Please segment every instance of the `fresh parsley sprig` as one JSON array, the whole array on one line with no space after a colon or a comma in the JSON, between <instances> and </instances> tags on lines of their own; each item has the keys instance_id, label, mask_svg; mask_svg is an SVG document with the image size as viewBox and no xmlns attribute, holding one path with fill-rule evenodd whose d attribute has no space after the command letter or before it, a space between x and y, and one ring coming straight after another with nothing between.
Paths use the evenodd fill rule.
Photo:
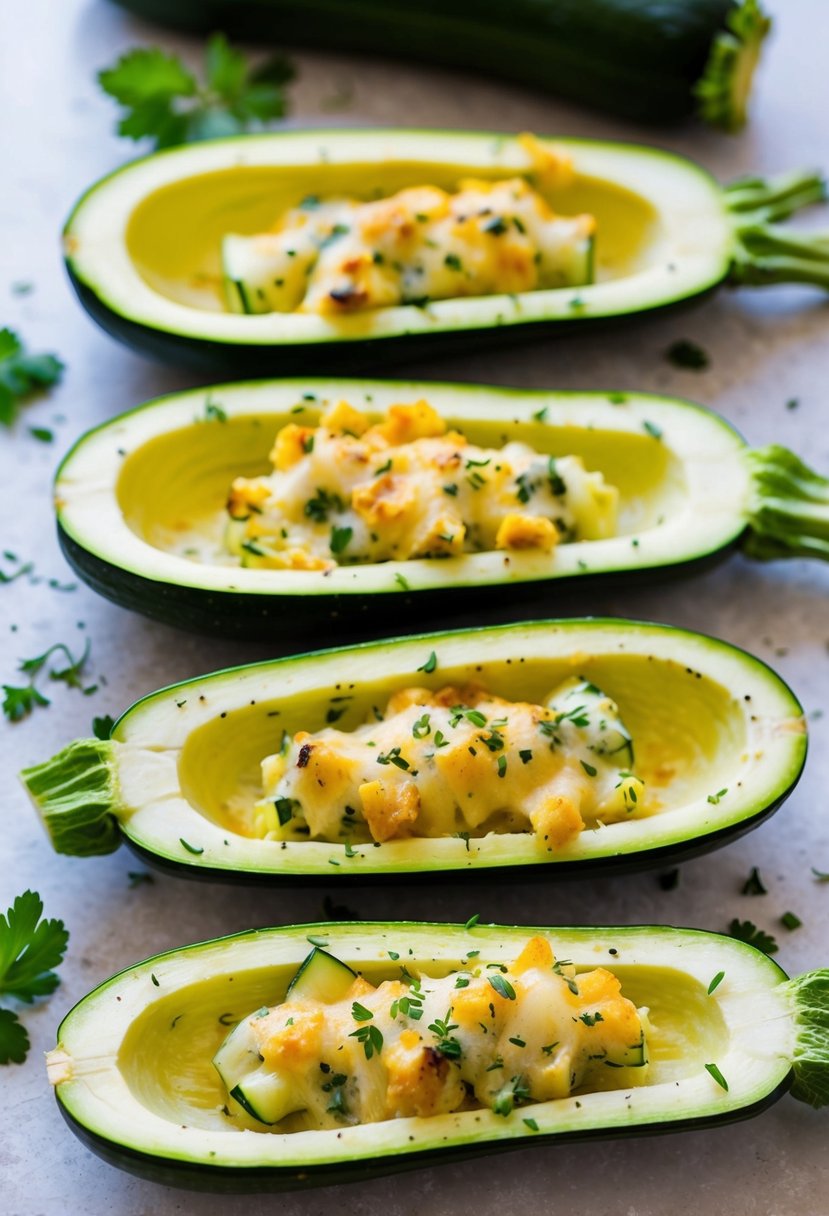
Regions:
<instances>
[{"instance_id":1,"label":"fresh parsley sprig","mask_svg":"<svg viewBox=\"0 0 829 1216\"><path fill-rule=\"evenodd\" d=\"M61 962L68 942L68 933L62 921L55 919L41 919L43 908L41 897L35 892L28 890L16 898L4 916L0 914L0 995L31 1004L37 997L50 995L60 982L53 969ZM0 1011L0 1064L21 1063L25 1060L30 1044L27 1032L15 1013L3 1007Z\"/></svg>"},{"instance_id":2,"label":"fresh parsley sprig","mask_svg":"<svg viewBox=\"0 0 829 1216\"><path fill-rule=\"evenodd\" d=\"M244 131L252 125L283 117L288 109L284 88L294 77L294 65L283 55L273 55L251 71L243 53L231 47L223 35L217 32L209 40L205 51L204 83L200 83L178 58L157 48L144 47L131 49L112 66L98 73L98 81L103 91L115 99L125 111L118 126L118 133L134 140L152 138L156 150L205 139L232 136Z\"/></svg>"},{"instance_id":3,"label":"fresh parsley sprig","mask_svg":"<svg viewBox=\"0 0 829 1216\"><path fill-rule=\"evenodd\" d=\"M17 334L6 326L0 330L0 424L9 427L15 421L20 404L37 391L51 386L59 380L64 369L62 362L53 354L30 354Z\"/></svg>"},{"instance_id":4,"label":"fresh parsley sprig","mask_svg":"<svg viewBox=\"0 0 829 1216\"><path fill-rule=\"evenodd\" d=\"M40 655L19 662L18 670L29 677L28 683L20 686L2 684L3 695L2 711L11 722L18 722L29 715L38 706L47 707L51 702L36 686L36 681L45 668L49 666L49 675L52 680L63 682L70 688L77 688L85 695L90 695L98 689L96 684L84 686L81 676L90 652L90 644L88 639L82 653L77 659L64 643L55 643ZM62 654L67 664L63 667L53 666L50 662L54 654Z\"/></svg>"}]
</instances>

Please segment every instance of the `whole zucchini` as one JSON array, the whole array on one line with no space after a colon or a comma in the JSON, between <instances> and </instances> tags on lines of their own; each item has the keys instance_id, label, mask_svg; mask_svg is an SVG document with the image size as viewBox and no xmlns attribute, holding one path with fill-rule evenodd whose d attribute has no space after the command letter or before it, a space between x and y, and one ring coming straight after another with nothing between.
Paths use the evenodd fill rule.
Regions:
<instances>
[{"instance_id":1,"label":"whole zucchini","mask_svg":"<svg viewBox=\"0 0 829 1216\"><path fill-rule=\"evenodd\" d=\"M134 965L90 992L64 1019L46 1065L61 1111L75 1134L110 1164L161 1183L217 1192L283 1190L348 1181L535 1144L710 1127L759 1113L790 1089L794 1097L817 1108L829 1102L829 970L816 970L790 980L777 964L748 944L715 934L660 926L535 929L489 925L351 923L256 930L168 952ZM310 947L322 945L348 966L377 980L439 976L473 967L495 977L518 956L530 936L545 935L557 957L573 962L576 976L599 966L621 980L623 996L649 1009L651 1056L646 1076L631 1078L632 1067L619 1074L622 1086L495 1110L480 1108L356 1124L345 1116L339 1129L292 1131L278 1124L267 1128L231 1103L211 1059L232 1026L258 1008L281 1000ZM331 1086L314 1062L312 1083Z\"/></svg>"},{"instance_id":2,"label":"whole zucchini","mask_svg":"<svg viewBox=\"0 0 829 1216\"><path fill-rule=\"evenodd\" d=\"M106 331L149 354L203 370L233 369L241 378L292 371L377 367L380 361L423 356L523 338L552 336L651 313L703 296L723 283L759 285L794 281L829 287L829 245L823 232L794 232L776 222L825 196L820 173L796 172L769 180L748 179L723 188L690 160L656 148L592 140L530 140L482 132L336 129L285 132L188 144L130 163L88 189L71 214L63 236L67 268L81 303ZM583 285L409 301L331 315L305 310L241 314L228 308L219 254L226 236L262 234L281 215L307 200L388 198L404 188L430 185L454 192L465 179L529 181L546 157L561 165L561 175L538 189L555 213L564 217L587 213L595 219L595 278Z\"/></svg>"},{"instance_id":3,"label":"whole zucchini","mask_svg":"<svg viewBox=\"0 0 829 1216\"><path fill-rule=\"evenodd\" d=\"M808 556L829 559L828 484L782 447L752 450L718 415L688 402L645 394L526 391L470 385L310 379L224 385L170 395L112 420L81 437L58 469L55 490L59 539L69 563L82 579L116 603L172 625L226 636L279 638L287 645L315 646L335 628L340 640L407 624L414 628L478 620L482 609L538 612L542 594L597 582L664 577L722 560L738 545L756 557ZM263 473L276 432L295 423L314 428L329 407L343 398L375 420L396 402L426 399L449 425L477 443L500 448L512 441L527 443L545 458L575 455L619 490L620 530L608 539L561 543L550 553L528 550L469 552L450 557L364 562L323 570L258 569L216 552L233 478Z\"/></svg>"},{"instance_id":4,"label":"whole zucchini","mask_svg":"<svg viewBox=\"0 0 829 1216\"><path fill-rule=\"evenodd\" d=\"M807 749L802 709L787 686L761 661L721 641L668 626L595 619L587 621L551 621L423 635L266 662L200 677L145 697L120 716L109 739L79 740L20 774L57 851L80 856L109 853L124 841L148 863L184 877L277 885L294 882L344 883L437 877L544 877L608 873L674 863L720 846L758 825L784 801L800 777ZM390 697L407 689L464 689L474 684L512 703L534 702L573 676L616 703L635 756L634 774L644 781L646 817L626 816L548 847L538 833L486 820L460 833L455 822L433 834L367 839L348 805L340 825L343 786L313 762L306 772L325 789L338 823L322 839L281 838L256 816L291 809L269 789L262 763L292 738L309 738L309 747L296 758L296 770L306 769L315 741L301 732L353 731L368 721L381 722ZM504 742L487 735L470 779L501 791L499 757L510 751L510 783L524 772L534 782L537 762L553 745L575 764L576 752L537 729L530 752L516 755L508 725ZM377 746L370 772L384 782L406 760ZM451 756L452 773L471 772L464 742L453 752L435 732L429 736ZM573 705L606 729L609 723L577 700ZM519 794L517 810L534 794ZM588 762L583 770L593 779L597 770Z\"/></svg>"},{"instance_id":5,"label":"whole zucchini","mask_svg":"<svg viewBox=\"0 0 829 1216\"><path fill-rule=\"evenodd\" d=\"M465 0L330 0L118 0L123 6L148 19L191 32L221 30L234 38L401 57L452 68L468 69L530 86L640 123L667 124L696 115L706 122L731 132L743 126L753 75L770 22L757 0L501 0L479 0L472 6Z\"/></svg>"}]
</instances>

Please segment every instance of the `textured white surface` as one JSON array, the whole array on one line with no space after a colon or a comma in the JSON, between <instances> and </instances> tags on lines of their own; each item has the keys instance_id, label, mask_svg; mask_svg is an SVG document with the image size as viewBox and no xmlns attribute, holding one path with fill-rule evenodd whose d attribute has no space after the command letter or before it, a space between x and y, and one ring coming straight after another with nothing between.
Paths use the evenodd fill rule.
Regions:
<instances>
[{"instance_id":1,"label":"textured white surface","mask_svg":"<svg viewBox=\"0 0 829 1216\"><path fill-rule=\"evenodd\" d=\"M182 372L145 362L98 332L73 301L59 261L58 230L71 204L88 183L132 155L132 147L112 136L114 108L98 94L93 73L134 43L158 41L196 59L197 47L135 22L102 0L27 0L6 12L0 53L2 262L0 321L18 329L33 349L57 350L69 366L61 389L29 408L15 434L0 436L1 475L6 497L0 546L33 561L45 581L0 587L1 680L13 683L16 662L56 641L92 642L91 672L102 684L92 698L56 685L52 704L18 726L0 724L4 787L0 906L28 885L43 893L48 914L64 917L72 935L61 986L51 1000L23 1014L34 1044L28 1063L1 1071L0 1210L11 1215L266 1212L308 1216L331 1208L350 1216L383 1210L390 1216L557 1210L575 1216L655 1216L686 1205L715 1216L821 1216L829 1209L825 1118L787 1098L752 1122L711 1131L522 1152L332 1191L246 1199L191 1195L130 1178L92 1157L63 1125L40 1065L62 1014L91 987L125 964L167 948L249 926L317 919L322 915L322 891L252 892L162 878L130 890L127 872L142 868L126 852L84 862L53 856L13 775L21 765L45 758L74 736L88 734L92 714L117 713L136 697L174 679L277 652L278 647L221 644L155 625L100 600L84 588L60 593L45 580L70 578L54 542L49 483L58 457L84 429L151 396L195 383ZM826 935L829 886L814 882L809 867L829 868L826 809L829 678L829 570L799 562L760 567L736 557L715 572L673 585L589 593L568 610L652 618L713 632L760 654L789 679L812 718L812 748L805 778L783 810L757 832L716 854L683 866L678 889L664 893L653 874L555 887L351 890L344 899L365 917L462 920L478 910L484 919L538 923L635 923L661 921L720 929L737 915L778 933L781 964L792 973L829 963ZM724 292L693 311L596 337L402 368L400 373L531 386L651 389L692 396L721 411L757 444L777 439L829 470L829 433L823 420L829 365L829 317L824 299L811 290L777 289L764 293ZM807 164L829 165L824 6L817 0L781 2L748 133L735 140L696 130L657 134L604 120L521 90L390 64L302 54L294 110L296 119L474 127L651 140L692 155L723 179ZM669 342L687 336L709 350L712 368L703 374L674 370L662 356ZM750 866L759 866L770 892L760 899L739 895ZM55 426L52 448L30 439L25 425ZM805 923L793 934L774 924L788 908ZM331 115L326 100L350 92L348 109ZM16 280L34 283L32 294L12 294Z\"/></svg>"}]
</instances>

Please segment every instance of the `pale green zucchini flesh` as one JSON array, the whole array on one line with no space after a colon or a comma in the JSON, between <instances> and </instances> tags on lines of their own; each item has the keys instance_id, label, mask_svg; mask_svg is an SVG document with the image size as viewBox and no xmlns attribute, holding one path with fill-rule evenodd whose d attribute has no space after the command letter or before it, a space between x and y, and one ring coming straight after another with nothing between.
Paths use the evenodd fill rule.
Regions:
<instances>
[{"instance_id":1,"label":"pale green zucchini flesh","mask_svg":"<svg viewBox=\"0 0 829 1216\"><path fill-rule=\"evenodd\" d=\"M773 961L745 943L710 933L665 927L545 929L481 925L339 923L254 931L158 955L119 974L90 993L64 1019L46 1063L60 1106L72 1129L95 1151L117 1166L168 1184L218 1191L277 1190L362 1178L493 1151L602 1135L623 1136L725 1123L758 1112L792 1087L793 1095L818 1107L829 1099L829 971L815 971L790 981ZM232 1020L284 999L289 979L307 952L310 936L374 983L399 976L398 955L414 973L441 976L468 966L467 951L477 950L480 964L510 962L532 934L545 934L558 957L572 960L578 971L603 966L619 976L624 996L650 1009L649 1068L644 1083L519 1106L506 1116L480 1109L424 1118L397 1119L324 1131L293 1132L264 1124L227 1101L223 1083L211 1061Z\"/></svg>"}]
</instances>

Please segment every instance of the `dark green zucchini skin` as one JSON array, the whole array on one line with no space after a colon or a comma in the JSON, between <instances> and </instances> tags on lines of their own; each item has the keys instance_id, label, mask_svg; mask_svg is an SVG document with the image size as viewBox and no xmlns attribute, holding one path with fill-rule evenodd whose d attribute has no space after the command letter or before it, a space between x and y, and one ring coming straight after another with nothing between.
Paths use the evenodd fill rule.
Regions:
<instances>
[{"instance_id":1,"label":"dark green zucchini skin","mask_svg":"<svg viewBox=\"0 0 829 1216\"><path fill-rule=\"evenodd\" d=\"M787 1093L793 1081L793 1073L756 1103L723 1115L692 1116L667 1123L655 1122L634 1125L612 1132L601 1128L547 1135L531 1132L525 1137L482 1144L420 1151L416 1146L383 1159L382 1165L372 1161L349 1161L319 1164L312 1167L218 1167L159 1157L114 1143L93 1133L70 1114L58 1099L58 1106L69 1127L85 1146L109 1164L136 1176L164 1185L196 1191L233 1194L244 1193L275 1193L313 1187L370 1181L380 1176L485 1156L539 1144L548 1147L567 1143L707 1129L750 1118L766 1110Z\"/></svg>"},{"instance_id":2,"label":"dark green zucchini skin","mask_svg":"<svg viewBox=\"0 0 829 1216\"><path fill-rule=\"evenodd\" d=\"M791 794L800 779L802 769L787 789L776 799L753 816L699 838L628 854L591 859L558 862L547 864L477 868L471 862L468 869L453 869L446 873L453 885L473 886L520 879L522 884L574 879L607 878L670 868L712 852L752 831L775 813ZM218 881L235 886L267 888L331 888L332 875L279 874L222 869L177 861L155 854L123 834L121 838L138 860L159 872L178 878L214 883ZM402 880L407 886L434 885L434 870L405 870L397 866L392 872L369 874L357 872L337 873L336 886L375 888L400 885Z\"/></svg>"},{"instance_id":3,"label":"dark green zucchini skin","mask_svg":"<svg viewBox=\"0 0 829 1216\"><path fill-rule=\"evenodd\" d=\"M230 37L255 43L270 42L338 51L368 52L452 68L468 69L539 89L625 119L659 126L689 118L698 105L693 88L702 75L715 37L724 31L726 18L736 6L734 0L477 0L471 5L468 0L116 0L123 7L153 22L194 33L223 32Z\"/></svg>"},{"instance_id":4,"label":"dark green zucchini skin","mask_svg":"<svg viewBox=\"0 0 829 1216\"><path fill-rule=\"evenodd\" d=\"M302 344L240 344L189 337L137 323L109 308L74 272L70 263L65 263L72 288L85 311L110 336L150 358L211 376L217 375L248 379L279 375L338 373L376 375L379 370L415 360L423 360L559 337L570 339L606 328L623 326L649 315L660 315L701 302L720 287L722 281L713 283L698 292L646 308L636 307L629 313L607 317L562 318L429 333L402 334L362 341L317 342Z\"/></svg>"},{"instance_id":5,"label":"dark green zucchini skin","mask_svg":"<svg viewBox=\"0 0 829 1216\"><path fill-rule=\"evenodd\" d=\"M740 543L739 536L723 547L689 560L642 569L586 572L571 577L478 586L367 594L296 596L219 592L158 581L113 566L83 547L57 523L59 544L72 570L97 593L127 609L186 631L244 641L256 640L279 644L281 653L331 644L333 629L338 644L390 632L421 631L429 627L470 627L481 623L511 622L549 613L551 593L562 615L584 616L587 593L602 589L629 588L633 580L642 584L694 575L721 563Z\"/></svg>"}]
</instances>

